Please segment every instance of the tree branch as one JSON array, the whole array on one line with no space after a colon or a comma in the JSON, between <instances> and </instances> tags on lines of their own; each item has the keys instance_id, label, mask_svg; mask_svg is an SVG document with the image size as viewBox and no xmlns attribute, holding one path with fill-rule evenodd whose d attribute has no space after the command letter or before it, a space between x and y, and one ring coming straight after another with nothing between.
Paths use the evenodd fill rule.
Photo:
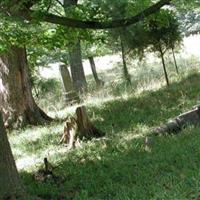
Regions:
<instances>
[{"instance_id":1,"label":"tree branch","mask_svg":"<svg viewBox=\"0 0 200 200\"><path fill-rule=\"evenodd\" d=\"M62 7L65 6L58 0L54 0Z\"/></svg>"},{"instance_id":2,"label":"tree branch","mask_svg":"<svg viewBox=\"0 0 200 200\"><path fill-rule=\"evenodd\" d=\"M40 13L40 18L36 17L35 13L33 10L29 10L26 12L20 13L18 17L21 17L25 19L30 21L33 20L38 20L43 22L47 22L60 25L74 28L91 29L104 29L122 27L129 26L138 22L142 20L152 14L156 12L162 7L165 5L170 5L168 4L172 1L170 0L161 0L158 2L146 9L134 16L130 18L118 20L115 20L107 22L89 21L85 21L73 19L72 18L62 17L52 14L44 13Z\"/></svg>"},{"instance_id":3,"label":"tree branch","mask_svg":"<svg viewBox=\"0 0 200 200\"><path fill-rule=\"evenodd\" d=\"M22 5L26 8L24 9L29 9L34 5L40 1L41 0L27 0L23 2L22 0L23 4ZM20 0L19 1L20 3Z\"/></svg>"}]
</instances>

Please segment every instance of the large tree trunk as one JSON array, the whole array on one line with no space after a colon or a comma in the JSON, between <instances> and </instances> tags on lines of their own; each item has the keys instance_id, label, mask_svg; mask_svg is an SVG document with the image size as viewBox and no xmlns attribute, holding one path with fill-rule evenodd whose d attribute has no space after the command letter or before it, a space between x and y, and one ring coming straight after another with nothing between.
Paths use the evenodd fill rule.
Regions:
<instances>
[{"instance_id":1,"label":"large tree trunk","mask_svg":"<svg viewBox=\"0 0 200 200\"><path fill-rule=\"evenodd\" d=\"M51 120L51 118L46 115L36 104L32 95L31 86L30 80L28 72L28 63L27 61L26 48L13 47L7 52L0 56L0 65L7 69L8 74L3 73L1 80L7 94L7 99L0 105L3 111L4 117L4 121L6 121L8 126L15 124L19 126L27 124L37 125Z\"/></svg>"},{"instance_id":2,"label":"large tree trunk","mask_svg":"<svg viewBox=\"0 0 200 200\"><path fill-rule=\"evenodd\" d=\"M122 55L123 67L123 71L124 77L128 85L129 84L130 86L131 82L131 78L129 73L128 70L126 62L125 50L123 40L122 42L122 38L120 35L120 39L121 51Z\"/></svg>"},{"instance_id":3,"label":"large tree trunk","mask_svg":"<svg viewBox=\"0 0 200 200\"><path fill-rule=\"evenodd\" d=\"M66 103L73 103L73 102L75 103L79 101L79 98L75 90L74 90L72 81L70 75L69 71L66 65L60 65L59 68L60 66L60 71L62 82L64 93L64 95Z\"/></svg>"},{"instance_id":4,"label":"large tree trunk","mask_svg":"<svg viewBox=\"0 0 200 200\"><path fill-rule=\"evenodd\" d=\"M11 150L8 140L7 136L3 122L3 120L1 112L0 113L0 199L14 199L18 196L22 195L24 192L22 185L20 181L19 177L15 163Z\"/></svg>"},{"instance_id":5,"label":"large tree trunk","mask_svg":"<svg viewBox=\"0 0 200 200\"><path fill-rule=\"evenodd\" d=\"M87 84L83 67L82 60L81 49L80 40L77 40L76 44L69 48L69 58L71 73L74 87L77 92L82 93L87 90Z\"/></svg>"},{"instance_id":6,"label":"large tree trunk","mask_svg":"<svg viewBox=\"0 0 200 200\"><path fill-rule=\"evenodd\" d=\"M73 46L69 47L68 46L69 54L69 60L71 72L73 83L75 89L78 93L82 93L87 90L87 84L83 67L82 60L81 47L80 40L78 37ZM77 5L78 1L79 0L64 0L64 7L66 15L68 14L68 7L69 9L72 5L73 6Z\"/></svg>"},{"instance_id":7,"label":"large tree trunk","mask_svg":"<svg viewBox=\"0 0 200 200\"><path fill-rule=\"evenodd\" d=\"M95 81L97 85L97 87L100 87L104 85L104 82L100 79L99 78L96 70L96 66L94 60L94 58L92 57L88 57L90 64L91 68Z\"/></svg>"},{"instance_id":8,"label":"large tree trunk","mask_svg":"<svg viewBox=\"0 0 200 200\"><path fill-rule=\"evenodd\" d=\"M165 61L164 58L164 54L161 47L160 46L159 52L160 50L160 54L162 61L163 68L166 82L167 86L169 86L169 82L168 75L166 69Z\"/></svg>"}]
</instances>

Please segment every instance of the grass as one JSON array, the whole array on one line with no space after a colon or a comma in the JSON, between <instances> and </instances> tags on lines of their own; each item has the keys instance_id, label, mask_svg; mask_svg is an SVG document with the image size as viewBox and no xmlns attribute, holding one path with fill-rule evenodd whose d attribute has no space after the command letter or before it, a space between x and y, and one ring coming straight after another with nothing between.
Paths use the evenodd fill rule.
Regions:
<instances>
[{"instance_id":1,"label":"grass","mask_svg":"<svg viewBox=\"0 0 200 200\"><path fill-rule=\"evenodd\" d=\"M158 78L155 82L159 82L159 88L155 83L150 89L149 84L153 83L151 79L145 80L145 67L138 69L138 73L142 78L135 81L132 87L127 88L122 82L116 87L110 87L118 83L110 83L96 93L91 93L91 97L86 99L86 104L90 117L95 125L106 133L106 137L100 140L83 141L81 148L69 151L63 146L59 144L59 139L63 129L63 123L54 123L45 127L28 127L24 130L14 131L10 134L10 140L22 179L26 189L33 199L37 197L48 200L116 200L153 199L151 200L164 199L169 200L200 199L200 144L200 127L189 127L183 131L181 135L173 135L161 137L152 136L153 144L150 150L145 149L144 138L149 134L152 127L156 126L181 113L190 109L199 102L200 90L199 91L200 79L200 74L196 72L191 74L191 69L183 73L179 76L171 74L171 86L168 88L164 86L158 74L153 74ZM62 183L44 182L43 183L37 182L33 179L33 174L40 166L45 155L53 165L58 166L55 170L55 174L63 179ZM74 108L62 110L67 113L73 112ZM98 99L99 101L95 103L90 99Z\"/></svg>"}]
</instances>

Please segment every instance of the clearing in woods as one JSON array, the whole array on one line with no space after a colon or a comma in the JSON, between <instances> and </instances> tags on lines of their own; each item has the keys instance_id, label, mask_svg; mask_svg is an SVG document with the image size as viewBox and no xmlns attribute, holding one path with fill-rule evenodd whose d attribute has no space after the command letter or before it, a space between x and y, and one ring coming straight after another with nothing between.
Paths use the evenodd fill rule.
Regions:
<instances>
[{"instance_id":1,"label":"clearing in woods","mask_svg":"<svg viewBox=\"0 0 200 200\"><path fill-rule=\"evenodd\" d=\"M91 92L90 97L85 98L85 103L90 119L95 126L107 134L104 138L83 141L80 147L70 151L65 147L59 143L62 134L64 123L62 122L53 123L45 127L28 127L22 130L12 131L9 138L21 177L27 190L33 197L33 199L37 196L48 200L52 199L101 200L103 199L116 200L149 199L199 199L200 195L199 185L200 181L200 138L200 127L189 127L181 132L179 135L170 135L163 137L150 136L152 141L147 151L145 144L145 138L150 132L151 128L156 126L192 108L192 106L199 103L200 92L199 87L200 83L199 64L197 59L193 57L183 60L180 53L178 61L181 73L178 77L173 69L173 64L169 63L171 84L169 88L165 88L162 73L162 69L160 64L155 62L153 67L146 68L147 64L144 62L139 68L130 67L133 78L133 86L127 87L120 80L121 67L119 63L116 67L100 73L107 80L113 77L112 70L118 71L118 75L102 89L95 93ZM58 166L53 170L57 177L62 177L62 181L56 182L47 181L45 182L38 182L33 179L33 173L39 169L45 156L49 158L48 159L53 166ZM39 103L53 116L65 116L74 112L75 107L68 107L58 111L59 106L52 110L50 106L45 108L45 101L40 99ZM91 75L88 75L88 80L92 85L93 81ZM56 101L51 98L48 103L54 105ZM147 73L152 75L147 77Z\"/></svg>"}]
</instances>

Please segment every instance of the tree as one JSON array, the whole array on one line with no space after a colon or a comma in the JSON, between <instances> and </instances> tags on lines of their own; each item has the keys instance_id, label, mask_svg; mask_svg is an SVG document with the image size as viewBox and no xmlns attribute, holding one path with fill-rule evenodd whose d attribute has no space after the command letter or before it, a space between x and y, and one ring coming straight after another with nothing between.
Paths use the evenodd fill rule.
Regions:
<instances>
[{"instance_id":1,"label":"tree","mask_svg":"<svg viewBox=\"0 0 200 200\"><path fill-rule=\"evenodd\" d=\"M24 189L20 181L19 176L11 150L8 140L3 121L2 115L0 112L0 150L1 148L0 155L0 199L16 199L14 198L21 195L24 193Z\"/></svg>"},{"instance_id":2,"label":"tree","mask_svg":"<svg viewBox=\"0 0 200 200\"><path fill-rule=\"evenodd\" d=\"M73 83L74 87L77 92L81 93L86 90L87 90L87 84L83 66L82 62L81 43L80 39L81 38L77 37L72 46L68 46L69 56L69 61L71 72ZM64 2L63 6L65 11L65 15L68 16L68 13L70 13L68 9L69 9L76 6L78 2L78 0L64 0Z\"/></svg>"},{"instance_id":3,"label":"tree","mask_svg":"<svg viewBox=\"0 0 200 200\"><path fill-rule=\"evenodd\" d=\"M0 69L7 68L8 74L4 73L1 78L2 84L6 90L7 98L5 102L1 104L1 108L4 112L4 119L7 123L7 125L13 125L15 122L17 126L26 124L30 124L35 125L44 123L53 120L45 114L36 104L32 95L30 79L28 69L28 65L26 51L25 47L21 47L13 46L6 52L0 55L0 65L5 67Z\"/></svg>"},{"instance_id":4,"label":"tree","mask_svg":"<svg viewBox=\"0 0 200 200\"><path fill-rule=\"evenodd\" d=\"M172 49L172 54L173 58L176 71L177 74L179 74L179 71L176 59L175 52L174 48L172 46L171 51Z\"/></svg>"},{"instance_id":5,"label":"tree","mask_svg":"<svg viewBox=\"0 0 200 200\"><path fill-rule=\"evenodd\" d=\"M95 57L99 56L103 56L107 54L108 53L110 53L108 48L104 42L105 41L107 36L104 31L96 31L90 32L92 31L88 32L89 39L86 38L83 42L83 58L88 59L89 61L93 76L96 83L97 88L101 87L104 85L104 81L99 78L98 73L96 67L95 61Z\"/></svg>"},{"instance_id":6,"label":"tree","mask_svg":"<svg viewBox=\"0 0 200 200\"><path fill-rule=\"evenodd\" d=\"M33 21L38 20L43 22L47 22L64 26L76 28L81 28L86 29L84 28L101 29L113 28L129 26L138 22L144 19L150 15L160 10L160 8L164 6L169 4L172 0L161 0L158 2L140 12L134 16L128 18L115 20L107 22L92 21L88 21L60 16L54 14L48 13L49 9L47 8L52 5L50 5L42 6L43 10L36 10L30 9L39 2L41 1L38 0L15 0L15 2L8 1L4 1L0 3L0 12L5 15L9 17L17 18L22 20Z\"/></svg>"},{"instance_id":7,"label":"tree","mask_svg":"<svg viewBox=\"0 0 200 200\"><path fill-rule=\"evenodd\" d=\"M122 38L122 36L121 34L119 38L120 40L121 52L122 56L123 66L123 71L124 77L128 85L132 84L131 83L131 78L129 73L128 70L126 61L125 48L124 42Z\"/></svg>"},{"instance_id":8,"label":"tree","mask_svg":"<svg viewBox=\"0 0 200 200\"><path fill-rule=\"evenodd\" d=\"M165 78L167 86L169 86L169 80L167 72L166 67L164 56L165 53L168 49L175 48L175 45L181 41L181 37L179 29L179 24L177 20L172 12L166 11L163 10L147 19L145 23L146 23L146 27L148 34L148 44L150 45L150 49L155 52L158 52L162 62Z\"/></svg>"},{"instance_id":9,"label":"tree","mask_svg":"<svg viewBox=\"0 0 200 200\"><path fill-rule=\"evenodd\" d=\"M128 70L126 59L126 46L127 48L126 41L126 36L123 36L126 34L127 28L125 27L122 28L113 29L109 30L109 32L107 40L109 40L110 45L112 49L113 50L118 53L120 50L122 60L122 64L123 70L122 69L124 79L128 86L129 85L131 84L131 77ZM114 20L119 18L128 14L127 8L128 6L128 1L119 1L112 3L112 5L111 6L109 1L104 1L106 2L98 2L99 6L104 10L104 15L108 18L110 18Z\"/></svg>"},{"instance_id":10,"label":"tree","mask_svg":"<svg viewBox=\"0 0 200 200\"><path fill-rule=\"evenodd\" d=\"M93 74L97 87L100 87L104 85L104 82L100 79L99 78L97 72L95 63L94 59L95 58L91 56L89 57L88 58L91 68Z\"/></svg>"},{"instance_id":11,"label":"tree","mask_svg":"<svg viewBox=\"0 0 200 200\"><path fill-rule=\"evenodd\" d=\"M83 91L87 90L87 84L85 75L82 62L81 46L80 41L81 40L77 39L76 44L71 47L68 47L69 51L69 60L71 72L73 83L75 90L80 93L85 92Z\"/></svg>"}]
</instances>

